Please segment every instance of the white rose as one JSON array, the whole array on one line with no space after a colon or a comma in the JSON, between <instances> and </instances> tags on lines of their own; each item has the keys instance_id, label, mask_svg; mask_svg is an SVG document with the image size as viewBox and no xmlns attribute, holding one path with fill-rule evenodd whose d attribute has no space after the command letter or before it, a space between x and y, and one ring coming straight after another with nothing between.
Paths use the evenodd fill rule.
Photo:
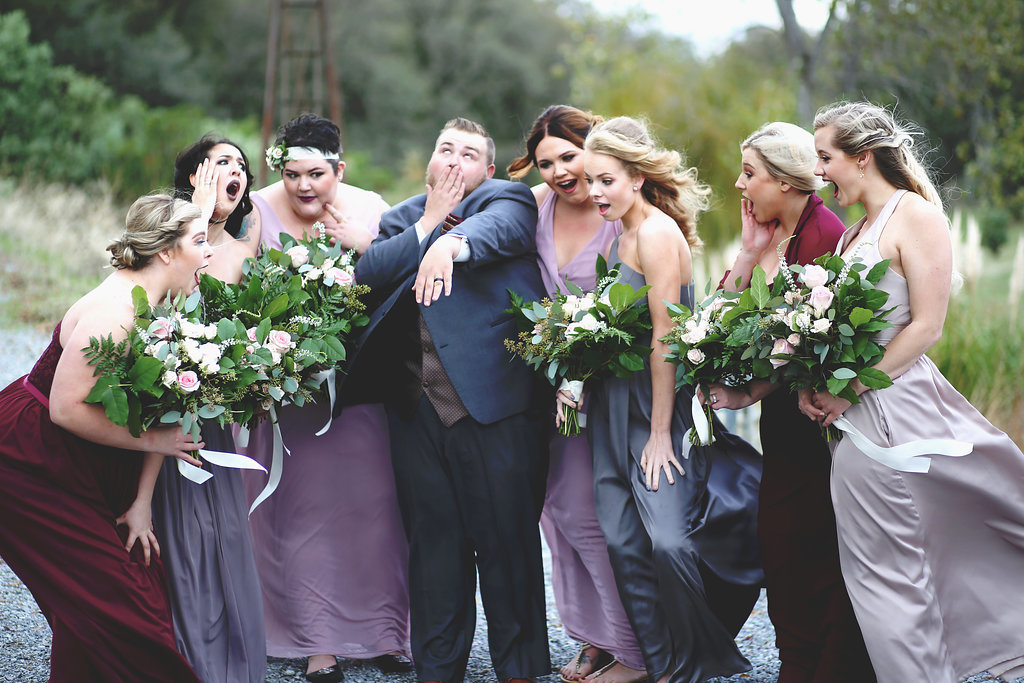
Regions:
<instances>
[{"instance_id":1,"label":"white rose","mask_svg":"<svg viewBox=\"0 0 1024 683\"><path fill-rule=\"evenodd\" d=\"M303 276L307 281L311 281L319 279L322 275L322 271L318 268L311 268L305 272Z\"/></svg>"},{"instance_id":2,"label":"white rose","mask_svg":"<svg viewBox=\"0 0 1024 683\"><path fill-rule=\"evenodd\" d=\"M217 336L218 330L216 324L208 324L205 329L205 338L208 340L212 340Z\"/></svg>"},{"instance_id":3,"label":"white rose","mask_svg":"<svg viewBox=\"0 0 1024 683\"><path fill-rule=\"evenodd\" d=\"M687 352L686 356L689 361L695 365L699 365L701 363L705 360L705 355L700 349L693 348Z\"/></svg>"},{"instance_id":4,"label":"white rose","mask_svg":"<svg viewBox=\"0 0 1024 683\"><path fill-rule=\"evenodd\" d=\"M801 294L797 292L791 290L787 290L784 295L784 299L787 304L793 306L803 301L803 298Z\"/></svg>"},{"instance_id":5,"label":"white rose","mask_svg":"<svg viewBox=\"0 0 1024 683\"><path fill-rule=\"evenodd\" d=\"M793 328L795 331L807 329L812 323L810 315L804 311L796 315L794 319L795 327Z\"/></svg>"},{"instance_id":6,"label":"white rose","mask_svg":"<svg viewBox=\"0 0 1024 683\"><path fill-rule=\"evenodd\" d=\"M309 253L307 248L302 245L295 245L284 251L290 258L293 267L297 268L307 263L309 258Z\"/></svg>"},{"instance_id":7,"label":"white rose","mask_svg":"<svg viewBox=\"0 0 1024 683\"><path fill-rule=\"evenodd\" d=\"M580 299L578 305L578 310L583 311L587 311L594 307L595 303L593 299L587 296Z\"/></svg>"},{"instance_id":8,"label":"white rose","mask_svg":"<svg viewBox=\"0 0 1024 683\"><path fill-rule=\"evenodd\" d=\"M185 337L194 338L206 338L206 326L187 320L182 320L180 324L180 330Z\"/></svg>"},{"instance_id":9,"label":"white rose","mask_svg":"<svg viewBox=\"0 0 1024 683\"><path fill-rule=\"evenodd\" d=\"M570 340L574 338L578 333L580 328L580 323L574 322L566 326L565 335L566 339Z\"/></svg>"},{"instance_id":10,"label":"white rose","mask_svg":"<svg viewBox=\"0 0 1024 683\"><path fill-rule=\"evenodd\" d=\"M801 342L801 338L799 334L794 333L790 335L787 339L788 343L794 347L799 346Z\"/></svg>"},{"instance_id":11,"label":"white rose","mask_svg":"<svg viewBox=\"0 0 1024 683\"><path fill-rule=\"evenodd\" d=\"M218 363L205 361L199 364L199 367L202 372L207 375L216 374L220 371L220 367Z\"/></svg>"},{"instance_id":12,"label":"white rose","mask_svg":"<svg viewBox=\"0 0 1024 683\"><path fill-rule=\"evenodd\" d=\"M821 317L828 309L833 301L834 296L831 290L823 286L816 286L811 291L808 297L808 303L812 306L817 317Z\"/></svg>"},{"instance_id":13,"label":"white rose","mask_svg":"<svg viewBox=\"0 0 1024 683\"><path fill-rule=\"evenodd\" d=\"M684 334L681 338L682 341L688 345L693 345L698 343L706 337L706 328L699 326L691 331Z\"/></svg>"},{"instance_id":14,"label":"white rose","mask_svg":"<svg viewBox=\"0 0 1024 683\"><path fill-rule=\"evenodd\" d=\"M177 382L178 378L177 373L172 370L168 370L162 374L162 384L169 388L173 388Z\"/></svg>"},{"instance_id":15,"label":"white rose","mask_svg":"<svg viewBox=\"0 0 1024 683\"><path fill-rule=\"evenodd\" d=\"M816 264L812 264L805 267L803 272L800 277L804 284L811 289L827 284L829 272L824 268Z\"/></svg>"},{"instance_id":16,"label":"white rose","mask_svg":"<svg viewBox=\"0 0 1024 683\"><path fill-rule=\"evenodd\" d=\"M831 321L826 318L819 318L813 322L811 328L812 332L816 333L821 334L828 332L831 326Z\"/></svg>"},{"instance_id":17,"label":"white rose","mask_svg":"<svg viewBox=\"0 0 1024 683\"><path fill-rule=\"evenodd\" d=\"M327 258L324 262L321 267L324 272L328 271L335 266L335 259L331 258Z\"/></svg>"},{"instance_id":18,"label":"white rose","mask_svg":"<svg viewBox=\"0 0 1024 683\"><path fill-rule=\"evenodd\" d=\"M182 346L190 360L194 363L200 363L202 360L202 353L200 350L200 344L192 338L187 338L182 341Z\"/></svg>"},{"instance_id":19,"label":"white rose","mask_svg":"<svg viewBox=\"0 0 1024 683\"><path fill-rule=\"evenodd\" d=\"M598 330L600 327L600 321L592 315L586 314L581 317L579 324L583 329L592 332Z\"/></svg>"}]
</instances>

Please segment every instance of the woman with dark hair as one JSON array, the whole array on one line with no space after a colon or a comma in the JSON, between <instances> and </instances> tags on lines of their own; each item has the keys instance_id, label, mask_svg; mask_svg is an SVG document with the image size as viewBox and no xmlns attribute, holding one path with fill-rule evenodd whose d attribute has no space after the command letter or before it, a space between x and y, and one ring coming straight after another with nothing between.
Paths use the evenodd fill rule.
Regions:
<instances>
[{"instance_id":1,"label":"woman with dark hair","mask_svg":"<svg viewBox=\"0 0 1024 683\"><path fill-rule=\"evenodd\" d=\"M760 471L760 455L750 446L717 425L715 443L691 448L684 435L693 425L689 392L675 392L675 368L665 361L666 344L660 340L672 327L665 302L692 303L691 249L698 246L697 217L707 207L710 190L698 180L696 169L683 167L680 153L657 146L642 122L620 116L595 126L584 143L584 165L590 196L605 220L622 220L622 232L611 245L608 262L619 267L619 279L637 288L649 285L648 299L653 327L649 342L653 350L643 369L626 378L609 378L596 382L588 400L588 428L593 458L595 507L608 547L619 593L642 652L648 674L657 682L697 682L750 669L733 640L756 601L763 577L756 545L756 492ZM577 398L558 392L559 403L577 406ZM716 492L710 484L711 477L719 477Z\"/></svg>"},{"instance_id":2,"label":"woman with dark hair","mask_svg":"<svg viewBox=\"0 0 1024 683\"><path fill-rule=\"evenodd\" d=\"M170 607L157 543L149 524L148 510L141 516L129 506L137 490L142 463L141 451L159 458L180 458L198 466L192 453L204 445L195 443L176 426L154 427L133 438L128 429L111 423L100 405L84 402L96 379L82 351L92 338L111 337L116 344L135 321L132 290L143 286L151 305L157 305L168 293L191 292L213 252L206 243L207 210L163 194L137 199L128 212L123 233L108 246L114 271L102 283L73 304L56 327L50 344L30 372L0 393L0 554L31 591L52 629L51 682L163 681L199 681L175 646Z\"/></svg>"},{"instance_id":3,"label":"woman with dark hair","mask_svg":"<svg viewBox=\"0 0 1024 683\"><path fill-rule=\"evenodd\" d=\"M820 429L801 416L795 395L769 382L755 382L742 389L715 385L708 386L709 404L716 409L739 409L761 400L760 435L764 457L758 509L758 537L764 566L769 615L775 628L781 666L777 683L869 683L875 678L841 573L835 518L828 486L831 458ZM741 170L734 186L741 191L742 247L730 271L721 279L724 290L741 291L748 287L754 267L760 264L771 282L779 268L778 248L783 248L788 263L806 265L822 254L833 251L845 227L815 193L824 185L813 173L816 159L812 134L788 122L767 123L740 143Z\"/></svg>"},{"instance_id":4,"label":"woman with dark hair","mask_svg":"<svg viewBox=\"0 0 1024 683\"><path fill-rule=\"evenodd\" d=\"M408 550L398 508L385 412L380 404L350 405L331 423L332 407L326 400L302 407L288 406L280 410L279 423L284 446L289 450L277 490L252 513L250 524L263 592L268 654L281 657L308 657L306 679L318 683L342 680L343 674L335 656L369 661L386 673L410 671L407 566ZM282 126L267 156L268 164L283 178L252 196L262 224L261 246L280 249L283 232L298 238L312 236L314 222L324 222L327 234L343 246L363 253L377 233L381 213L389 207L379 195L342 183L345 165L341 158L340 131L332 121L306 113ZM247 454L269 466L273 445L273 427L264 421L251 433ZM256 498L266 482L265 475L249 471L243 474L250 500ZM314 435L330 422L330 429L320 437Z\"/></svg>"},{"instance_id":5,"label":"woman with dark hair","mask_svg":"<svg viewBox=\"0 0 1024 683\"><path fill-rule=\"evenodd\" d=\"M642 656L617 593L605 541L595 514L593 496L593 468L586 436L565 437L554 430L549 443L549 466L546 494L540 523L552 556L552 584L560 616L567 634L581 644L578 653L559 671L563 681L638 681L646 678ZM549 107L536 119L526 139L526 151L506 168L512 180L523 178L535 167L544 182L532 188L539 207L537 230L538 263L547 292L566 291L566 281L588 291L596 286L595 258L606 254L610 243L621 230L621 221L607 222L598 212L588 193L583 170L583 144L589 130L603 119L570 106L556 105Z\"/></svg>"},{"instance_id":6,"label":"woman with dark hair","mask_svg":"<svg viewBox=\"0 0 1024 683\"><path fill-rule=\"evenodd\" d=\"M955 682L984 670L1007 681L1024 675L1024 592L1019 589L1024 570L1024 455L1007 435L994 427L953 388L924 353L942 336L953 277L953 255L948 223L939 194L912 149L914 129L898 122L888 110L862 101L824 107L815 117L816 174L832 185L840 206L862 205L866 216L847 230L835 250L848 259L856 255L869 267L887 259L888 268L876 287L889 293L890 327L876 335L886 352L875 367L894 380L888 388L869 390L856 379L851 383L861 400L856 405L826 392L801 394L801 410L818 424L839 426L847 434L832 443L831 493L836 513L841 569L879 681Z\"/></svg>"},{"instance_id":7,"label":"woman with dark hair","mask_svg":"<svg viewBox=\"0 0 1024 683\"><path fill-rule=\"evenodd\" d=\"M151 507L154 527L162 544L178 647L202 680L230 683L263 682L266 671L266 648L260 587L248 526L248 509L240 470L203 463L214 476L200 485L179 475L174 462L146 459L136 505ZM174 168L175 195L200 205L212 204L214 208L208 224L208 241L213 251L206 274L233 284L240 280L244 258L255 256L259 241L259 224L254 218L249 194L252 178L245 154L232 141L208 135L179 153ZM236 452L231 432L213 423L203 424L202 437L211 451Z\"/></svg>"}]
</instances>

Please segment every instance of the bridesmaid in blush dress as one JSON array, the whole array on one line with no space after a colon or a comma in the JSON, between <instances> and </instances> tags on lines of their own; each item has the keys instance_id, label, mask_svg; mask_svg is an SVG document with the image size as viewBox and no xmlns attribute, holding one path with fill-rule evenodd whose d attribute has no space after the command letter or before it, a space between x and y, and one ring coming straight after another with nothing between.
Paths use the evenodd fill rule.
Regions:
<instances>
[{"instance_id":1,"label":"bridesmaid in blush dress","mask_svg":"<svg viewBox=\"0 0 1024 683\"><path fill-rule=\"evenodd\" d=\"M769 615L774 626L781 664L777 683L869 683L875 678L840 570L835 518L829 489L830 453L818 427L801 416L795 395L769 382L754 382L743 389L709 385L709 403L715 408L739 409L761 400L760 433L764 457L758 509L758 537L764 565ZM742 168L735 185L742 193L742 247L730 271L721 279L724 290L741 291L748 286L754 267L760 264L771 282L779 268L778 248L784 244L787 263L805 265L833 249L845 227L814 193L824 185L813 173L816 160L813 137L808 131L789 123L775 122L764 125L741 144Z\"/></svg>"},{"instance_id":2,"label":"bridesmaid in blush dress","mask_svg":"<svg viewBox=\"0 0 1024 683\"><path fill-rule=\"evenodd\" d=\"M617 592L604 536L598 523L593 500L593 468L586 436L565 437L554 430L549 443L549 466L546 495L540 523L552 557L552 585L559 613L568 636L581 643L578 654L560 670L562 681L594 681L613 680L626 683L647 678L641 654ZM508 166L509 177L519 180L535 167L545 182L532 188L539 207L537 230L538 262L546 291L566 291L565 282L571 282L587 292L596 286L595 262L598 255L606 255L609 245L621 229L620 221L606 222L589 199L583 173L583 143L592 126L602 119L567 105L554 105L543 112L534 123L526 140L526 153Z\"/></svg>"},{"instance_id":3,"label":"bridesmaid in blush dress","mask_svg":"<svg viewBox=\"0 0 1024 683\"><path fill-rule=\"evenodd\" d=\"M861 401L855 405L827 393L801 394L801 410L826 426L841 416L840 429L855 429L877 449L899 445L924 452L925 463L911 460L897 469L880 463L894 454L876 451L851 433L833 443L832 492L838 526L841 567L879 682L953 683L983 670L1008 680L1024 675L1024 591L1020 590L1024 567L1024 453L1002 432L995 428L950 385L924 353L941 335L951 288L952 252L948 224L939 195L911 149L911 132L880 107L858 101L822 109L815 118L816 173L833 184L840 205L862 204L867 215L846 231L837 249L846 257L857 253L869 267L887 258L890 266L877 286L891 294L886 306L895 308L886 319L894 325L877 336L887 350L876 367L894 379L891 387L870 391L854 380ZM924 439L967 442L971 452L958 458L938 453L944 448Z\"/></svg>"},{"instance_id":4,"label":"bridesmaid in blush dress","mask_svg":"<svg viewBox=\"0 0 1024 683\"><path fill-rule=\"evenodd\" d=\"M318 683L342 680L343 674L335 656L366 660L387 673L411 671L407 571L408 549L398 507L385 412L380 404L347 405L323 437L314 435L330 421L332 408L326 400L302 407L286 406L278 412L281 435L287 451L279 488L253 512L250 522L263 591L268 655L282 657L309 657L306 679ZM328 235L362 254L376 234L381 213L389 207L379 195L342 183L344 164L340 159L339 129L334 123L309 113L291 121L280 129L277 142L285 144L289 152L281 167L282 181L261 190L252 197L260 217L262 248L281 248L282 232L298 237L311 236L313 222L324 221ZM269 468L274 437L272 426L264 421L251 434L247 453ZM252 501L267 483L265 474L249 471L242 475Z\"/></svg>"},{"instance_id":5,"label":"bridesmaid in blush dress","mask_svg":"<svg viewBox=\"0 0 1024 683\"><path fill-rule=\"evenodd\" d=\"M0 398L0 554L33 594L52 629L51 682L165 681L175 683L199 680L176 648L159 548L151 528L149 505L131 505L139 484L143 451L200 464L191 454L201 447L175 427L154 427L137 437L108 420L101 406L84 402L96 379L81 350L92 338L111 336L116 343L134 321L133 287L143 286L153 306L170 292L191 291L212 253L205 240L209 212L164 194L139 198L128 212L124 233L108 247L115 270L103 282L72 305L57 326L51 342L29 374L5 388Z\"/></svg>"}]
</instances>

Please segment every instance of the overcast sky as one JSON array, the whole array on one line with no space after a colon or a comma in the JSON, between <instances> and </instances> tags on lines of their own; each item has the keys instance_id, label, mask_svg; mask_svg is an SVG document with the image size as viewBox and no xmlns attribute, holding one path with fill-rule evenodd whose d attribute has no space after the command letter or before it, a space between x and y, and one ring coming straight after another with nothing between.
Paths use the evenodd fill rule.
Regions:
<instances>
[{"instance_id":1,"label":"overcast sky","mask_svg":"<svg viewBox=\"0 0 1024 683\"><path fill-rule=\"evenodd\" d=\"M606 13L619 15L642 8L655 17L654 25L668 33L682 36L693 42L699 55L705 56L719 51L746 28L752 25L762 25L782 27L775 0L647 0L641 3L634 0L591 0L595 7ZM794 0L794 7L798 20L807 30L816 32L823 26L828 16L829 0Z\"/></svg>"}]
</instances>

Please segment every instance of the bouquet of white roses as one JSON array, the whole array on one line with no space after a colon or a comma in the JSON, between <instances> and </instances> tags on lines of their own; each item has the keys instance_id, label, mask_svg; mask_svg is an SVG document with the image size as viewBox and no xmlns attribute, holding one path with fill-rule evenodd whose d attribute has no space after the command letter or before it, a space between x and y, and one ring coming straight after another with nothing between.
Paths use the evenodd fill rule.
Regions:
<instances>
[{"instance_id":1,"label":"bouquet of white roses","mask_svg":"<svg viewBox=\"0 0 1024 683\"><path fill-rule=\"evenodd\" d=\"M257 415L267 410L274 399L301 396L300 378L294 370L299 352L287 331L274 328L269 319L250 329L237 320L222 318L207 324L201 317L200 294L179 295L162 306L150 307L145 291L139 286L132 291L136 320L123 341L114 345L112 337L92 338L83 352L98 377L85 401L102 404L110 421L128 428L135 437L154 424L181 424L182 430L199 442L201 421L213 419L221 425L251 423Z\"/></svg>"},{"instance_id":2,"label":"bouquet of white roses","mask_svg":"<svg viewBox=\"0 0 1024 683\"><path fill-rule=\"evenodd\" d=\"M884 259L865 273L866 267L854 253L848 260L829 254L822 255L809 266L788 265L780 253L780 273L788 286L783 303L766 316L767 334L761 354L767 356L773 368L770 373L762 373L768 380L785 382L791 389L809 388L815 391L826 391L856 404L860 400L851 384L855 378L872 390L891 386L892 381L885 373L872 367L884 356L884 348L873 340L877 332L892 326L884 318L893 309L882 309L890 295L875 286L887 270L889 261ZM832 427L826 429L826 438L831 440L840 436Z\"/></svg>"},{"instance_id":3,"label":"bouquet of white roses","mask_svg":"<svg viewBox=\"0 0 1024 683\"><path fill-rule=\"evenodd\" d=\"M642 339L652 329L645 297L649 286L636 290L627 283L617 282L617 274L614 270L609 273L603 258L599 256L597 266L599 281L594 291L586 293L572 283L567 283L569 294L559 293L552 298L528 303L514 292L510 292L514 311L518 312L523 323L518 340L506 340L506 347L524 359L530 367L542 372L553 385L561 378L562 387L577 397L582 395L583 383L593 375L627 376L643 368L643 358L651 353L651 347ZM578 411L566 407L560 431L565 437L579 434L581 426Z\"/></svg>"}]
</instances>

